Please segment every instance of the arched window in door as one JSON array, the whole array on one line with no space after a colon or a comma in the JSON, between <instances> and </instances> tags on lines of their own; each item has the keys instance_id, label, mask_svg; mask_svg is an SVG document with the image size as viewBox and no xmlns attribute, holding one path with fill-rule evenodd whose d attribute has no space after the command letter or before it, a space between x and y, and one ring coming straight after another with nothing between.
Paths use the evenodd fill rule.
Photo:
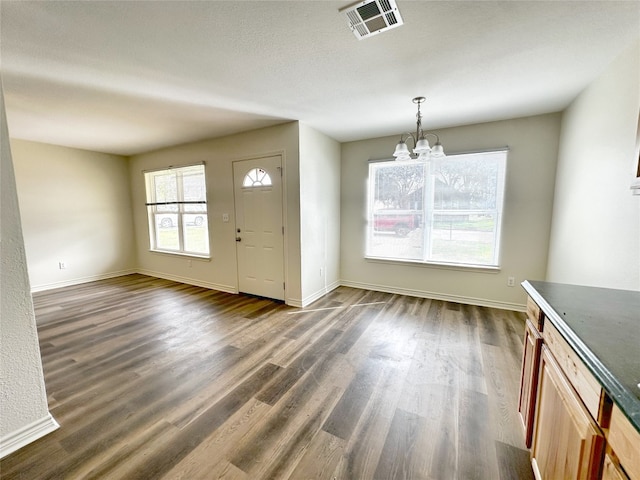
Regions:
<instances>
[{"instance_id":1,"label":"arched window in door","mask_svg":"<svg viewBox=\"0 0 640 480\"><path fill-rule=\"evenodd\" d=\"M272 185L272 181L268 173L264 170L260 168L254 168L247 173L244 178L243 183L243 187L253 187L270 186Z\"/></svg>"}]
</instances>

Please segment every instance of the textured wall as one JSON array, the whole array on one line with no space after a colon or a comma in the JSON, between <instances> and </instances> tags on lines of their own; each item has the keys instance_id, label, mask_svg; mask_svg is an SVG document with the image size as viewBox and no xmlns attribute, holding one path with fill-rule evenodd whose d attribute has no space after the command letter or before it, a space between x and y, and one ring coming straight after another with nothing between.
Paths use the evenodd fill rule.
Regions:
<instances>
[{"instance_id":1,"label":"textured wall","mask_svg":"<svg viewBox=\"0 0 640 480\"><path fill-rule=\"evenodd\" d=\"M1 259L0 334L0 440L4 439L12 433L49 416L32 301L30 291L11 154L8 138L3 96L0 89L1 133L1 172L0 255Z\"/></svg>"}]
</instances>

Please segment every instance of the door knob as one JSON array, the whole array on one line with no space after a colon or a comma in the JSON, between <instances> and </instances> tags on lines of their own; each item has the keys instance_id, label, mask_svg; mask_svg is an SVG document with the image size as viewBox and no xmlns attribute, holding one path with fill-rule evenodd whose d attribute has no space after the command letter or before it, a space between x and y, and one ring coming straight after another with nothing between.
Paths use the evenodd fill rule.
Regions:
<instances>
[{"instance_id":1,"label":"door knob","mask_svg":"<svg viewBox=\"0 0 640 480\"><path fill-rule=\"evenodd\" d=\"M236 242L241 242L241 237L236 237Z\"/></svg>"}]
</instances>

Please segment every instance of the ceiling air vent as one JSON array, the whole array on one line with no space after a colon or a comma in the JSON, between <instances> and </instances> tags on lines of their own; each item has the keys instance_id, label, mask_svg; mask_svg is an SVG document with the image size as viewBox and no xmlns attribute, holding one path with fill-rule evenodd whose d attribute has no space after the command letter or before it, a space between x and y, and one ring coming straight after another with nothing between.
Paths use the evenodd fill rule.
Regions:
<instances>
[{"instance_id":1,"label":"ceiling air vent","mask_svg":"<svg viewBox=\"0 0 640 480\"><path fill-rule=\"evenodd\" d=\"M338 10L347 16L349 26L357 39L364 39L402 25L403 21L397 6L394 0L364 0L345 8Z\"/></svg>"}]
</instances>

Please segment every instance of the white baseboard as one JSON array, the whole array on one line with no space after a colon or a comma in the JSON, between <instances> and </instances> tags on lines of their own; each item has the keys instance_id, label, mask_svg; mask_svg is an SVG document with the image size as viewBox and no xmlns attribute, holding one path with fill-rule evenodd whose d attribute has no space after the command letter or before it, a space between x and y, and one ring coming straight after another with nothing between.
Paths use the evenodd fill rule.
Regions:
<instances>
[{"instance_id":1,"label":"white baseboard","mask_svg":"<svg viewBox=\"0 0 640 480\"><path fill-rule=\"evenodd\" d=\"M130 270L125 270L113 272L91 276L78 278L65 281L51 283L33 286L31 288L32 293L81 284L101 280L122 276L136 273L135 268Z\"/></svg>"},{"instance_id":2,"label":"white baseboard","mask_svg":"<svg viewBox=\"0 0 640 480\"><path fill-rule=\"evenodd\" d=\"M526 311L526 305L492 300L426 291L374 284L341 280L332 283L312 294L300 299L289 298L285 299L285 304L299 308L304 308L340 286L344 286L368 290L440 300L472 305L524 312ZM238 294L239 292L236 286L213 283L166 273L143 269L126 270L99 275L32 287L32 292L35 292L96 281L136 273L178 282L233 294Z\"/></svg>"},{"instance_id":3,"label":"white baseboard","mask_svg":"<svg viewBox=\"0 0 640 480\"><path fill-rule=\"evenodd\" d=\"M291 304L290 305L299 307L303 308L311 304L325 295L329 293L340 286L342 284L338 281L337 281L325 286L316 292L303 298L299 305L295 305Z\"/></svg>"},{"instance_id":4,"label":"white baseboard","mask_svg":"<svg viewBox=\"0 0 640 480\"><path fill-rule=\"evenodd\" d=\"M0 438L0 459L54 431L59 428L59 425L49 412L46 417L31 423L11 433Z\"/></svg>"},{"instance_id":5,"label":"white baseboard","mask_svg":"<svg viewBox=\"0 0 640 480\"><path fill-rule=\"evenodd\" d=\"M339 285L350 287L396 294L446 301L477 306L481 306L513 311L526 312L526 304L521 304L469 297L418 290L409 289L380 285L361 283L342 280Z\"/></svg>"},{"instance_id":6,"label":"white baseboard","mask_svg":"<svg viewBox=\"0 0 640 480\"><path fill-rule=\"evenodd\" d=\"M200 280L159 272L143 269L139 269L135 272L140 274L177 282L200 287L224 292L228 293L237 294L238 290L236 286L225 285L202 281Z\"/></svg>"}]
</instances>

